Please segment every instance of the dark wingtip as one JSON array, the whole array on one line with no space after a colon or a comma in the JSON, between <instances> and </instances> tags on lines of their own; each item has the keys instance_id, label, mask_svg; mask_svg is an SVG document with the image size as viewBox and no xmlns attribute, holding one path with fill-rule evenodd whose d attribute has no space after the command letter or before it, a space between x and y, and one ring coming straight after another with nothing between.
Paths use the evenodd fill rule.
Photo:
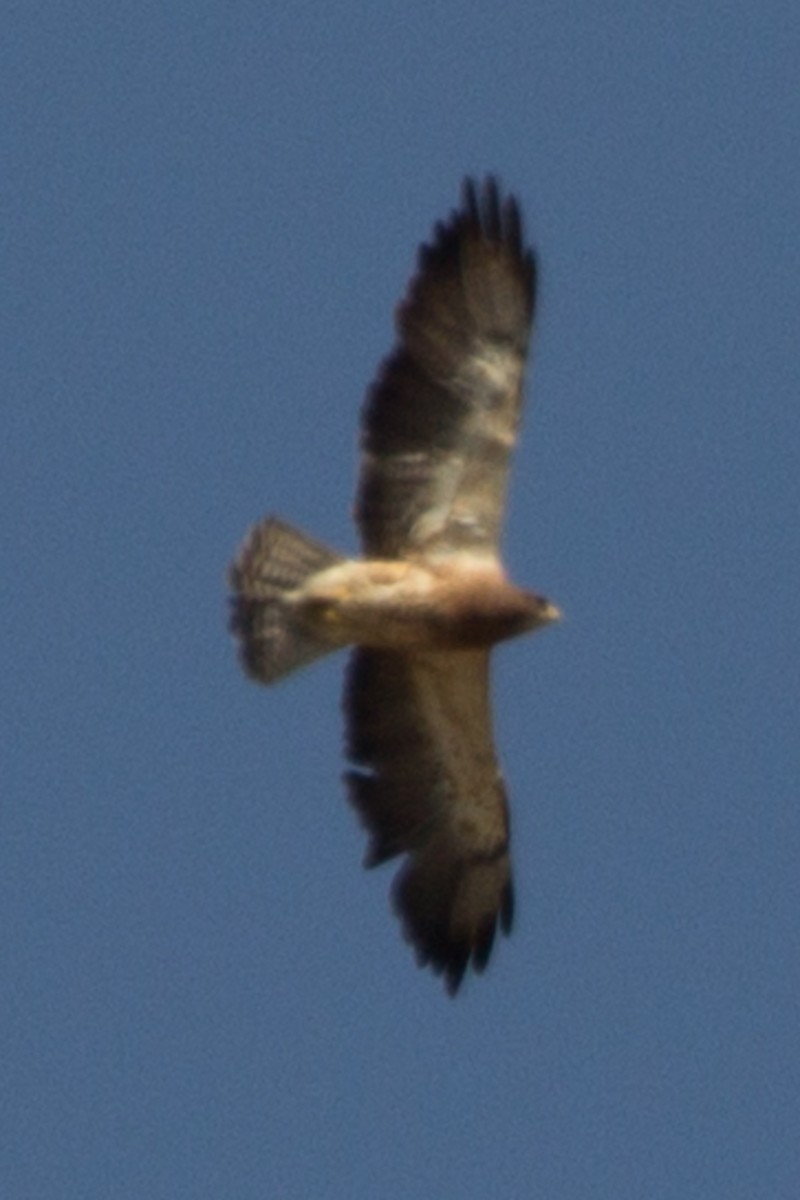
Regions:
<instances>
[{"instance_id":1,"label":"dark wingtip","mask_svg":"<svg viewBox=\"0 0 800 1200\"><path fill-rule=\"evenodd\" d=\"M498 174L488 173L481 179L473 176L465 176L462 185L462 208L453 211L448 223L438 223L436 227L437 240L441 246L469 229L477 236L508 247L523 267L530 295L531 313L535 305L537 280L537 263L535 251L525 245L524 224L519 201L513 193L504 193L502 182Z\"/></svg>"},{"instance_id":2,"label":"dark wingtip","mask_svg":"<svg viewBox=\"0 0 800 1200\"><path fill-rule=\"evenodd\" d=\"M461 936L454 936L449 919L449 906L442 907L429 901L423 904L413 898L414 884L413 867L408 863L393 882L393 905L402 925L404 937L413 949L417 965L421 968L428 968L436 975L442 977L446 993L452 998L458 993L470 967L477 974L482 974L490 961L498 930L507 935L510 931L513 912L513 887L510 879L502 893L498 910L489 914L479 928Z\"/></svg>"}]
</instances>

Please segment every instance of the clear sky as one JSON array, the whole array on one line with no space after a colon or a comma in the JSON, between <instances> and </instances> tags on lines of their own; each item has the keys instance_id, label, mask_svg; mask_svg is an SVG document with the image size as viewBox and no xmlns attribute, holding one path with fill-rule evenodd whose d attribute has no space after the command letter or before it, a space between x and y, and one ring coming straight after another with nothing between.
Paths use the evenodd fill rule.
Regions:
<instances>
[{"instance_id":1,"label":"clear sky","mask_svg":"<svg viewBox=\"0 0 800 1200\"><path fill-rule=\"evenodd\" d=\"M797 1200L800 1175L800 799L799 707L800 479L800 14L796 2L627 3L283 2L32 2L7 5L0 62L2 265L2 808L0 812L2 1084L0 1193L11 1200L192 1200L545 1197L549 1200ZM250 522L275 510L344 550L356 549L351 519L358 407L377 363L392 343L392 313L431 225L457 202L462 175L489 169L518 194L542 260L541 299L524 432L513 476L505 551L515 577L551 595L567 613L562 626L497 652L494 684L498 739L512 801L519 920L485 974L450 1002L435 978L417 969L387 905L391 869L361 870L364 839L341 788L340 657L268 690L244 681L226 627L224 569Z\"/></svg>"}]
</instances>

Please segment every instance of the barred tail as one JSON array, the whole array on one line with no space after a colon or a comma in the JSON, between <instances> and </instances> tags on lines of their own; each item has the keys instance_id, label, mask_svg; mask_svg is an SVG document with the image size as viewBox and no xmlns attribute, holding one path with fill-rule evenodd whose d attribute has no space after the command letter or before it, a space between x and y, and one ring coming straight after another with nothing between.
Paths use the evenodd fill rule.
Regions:
<instances>
[{"instance_id":1,"label":"barred tail","mask_svg":"<svg viewBox=\"0 0 800 1200\"><path fill-rule=\"evenodd\" d=\"M229 578L232 590L230 629L240 640L240 659L247 674L262 683L272 683L301 666L338 648L337 644L320 638L301 625L286 600L286 595L316 573L343 560L339 554L273 516L252 529L230 569Z\"/></svg>"}]
</instances>

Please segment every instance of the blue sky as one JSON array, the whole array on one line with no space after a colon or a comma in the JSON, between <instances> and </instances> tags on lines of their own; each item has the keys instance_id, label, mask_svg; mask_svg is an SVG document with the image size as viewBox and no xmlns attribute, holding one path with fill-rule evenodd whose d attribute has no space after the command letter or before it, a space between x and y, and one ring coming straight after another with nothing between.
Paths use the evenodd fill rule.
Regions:
<instances>
[{"instance_id":1,"label":"blue sky","mask_svg":"<svg viewBox=\"0 0 800 1200\"><path fill-rule=\"evenodd\" d=\"M11 4L0 58L3 244L2 299L3 795L1 835L4 1194L17 1200L218 1198L541 1196L561 1200L794 1200L800 1171L800 815L798 811L799 373L800 18L795 4L506 3L77 3ZM243 680L225 626L224 569L250 522L273 510L351 551L357 416L365 388L392 339L392 314L430 225L455 204L463 174L494 169L519 196L541 257L541 298L526 421L512 481L505 553L515 577L550 594L567 613L563 626L496 654L497 736L512 799L519 920L487 971L452 1003L405 947L386 903L391 870L361 871L364 838L342 795L340 658L324 662L271 691Z\"/></svg>"}]
</instances>

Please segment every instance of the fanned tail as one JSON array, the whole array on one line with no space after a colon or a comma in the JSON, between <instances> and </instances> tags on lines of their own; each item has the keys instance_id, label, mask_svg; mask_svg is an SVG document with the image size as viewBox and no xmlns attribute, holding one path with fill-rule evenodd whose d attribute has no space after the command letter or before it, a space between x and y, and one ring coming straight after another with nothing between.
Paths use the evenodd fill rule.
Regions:
<instances>
[{"instance_id":1,"label":"fanned tail","mask_svg":"<svg viewBox=\"0 0 800 1200\"><path fill-rule=\"evenodd\" d=\"M303 626L286 599L287 595L317 573L341 561L343 557L326 546L275 517L270 517L253 528L230 569L229 578L232 591L230 628L240 641L240 658L247 675L269 685L302 666L338 648L338 643L323 639Z\"/></svg>"}]
</instances>

